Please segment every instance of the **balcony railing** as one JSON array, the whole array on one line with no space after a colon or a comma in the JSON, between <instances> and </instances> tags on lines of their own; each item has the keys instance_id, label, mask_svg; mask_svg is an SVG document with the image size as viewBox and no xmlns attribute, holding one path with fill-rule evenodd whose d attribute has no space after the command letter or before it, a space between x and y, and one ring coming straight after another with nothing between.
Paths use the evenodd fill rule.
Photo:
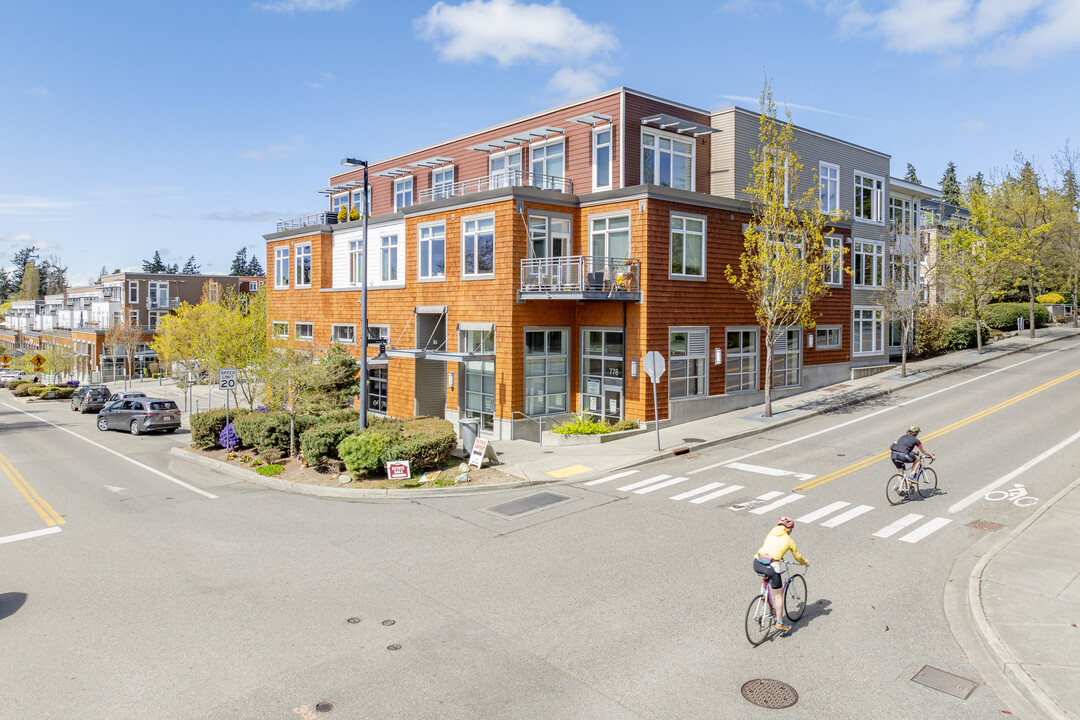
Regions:
<instances>
[{"instance_id":1,"label":"balcony railing","mask_svg":"<svg viewBox=\"0 0 1080 720\"><path fill-rule=\"evenodd\" d=\"M540 174L519 170L508 170L499 172L483 177L452 183L443 184L427 189L421 190L418 195L418 202L423 203L446 198L468 195L489 190L510 187L527 186L567 193L572 193L572 181L566 178Z\"/></svg>"},{"instance_id":2,"label":"balcony railing","mask_svg":"<svg viewBox=\"0 0 1080 720\"><path fill-rule=\"evenodd\" d=\"M333 224L337 222L337 214L329 211L324 211L304 216L285 220L279 220L276 225L276 230L280 232L288 230L292 230L314 225Z\"/></svg>"},{"instance_id":3,"label":"balcony railing","mask_svg":"<svg viewBox=\"0 0 1080 720\"><path fill-rule=\"evenodd\" d=\"M161 299L152 297L147 299L147 309L154 310L174 310L179 309L180 299L176 297L168 297Z\"/></svg>"},{"instance_id":4,"label":"balcony railing","mask_svg":"<svg viewBox=\"0 0 1080 720\"><path fill-rule=\"evenodd\" d=\"M586 299L635 299L640 292L640 261L635 258L592 256L567 256L548 258L529 258L521 261L521 277L520 292L526 296L537 293L548 296L579 297Z\"/></svg>"}]
</instances>

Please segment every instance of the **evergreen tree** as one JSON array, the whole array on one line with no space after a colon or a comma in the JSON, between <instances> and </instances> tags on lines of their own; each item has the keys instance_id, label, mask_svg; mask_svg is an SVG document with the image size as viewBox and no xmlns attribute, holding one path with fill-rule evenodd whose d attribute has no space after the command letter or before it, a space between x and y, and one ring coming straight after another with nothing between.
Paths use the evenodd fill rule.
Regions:
<instances>
[{"instance_id":1,"label":"evergreen tree","mask_svg":"<svg viewBox=\"0 0 1080 720\"><path fill-rule=\"evenodd\" d=\"M183 268L181 272L186 275L195 275L200 274L201 270L200 266L196 264L194 256L190 256Z\"/></svg>"},{"instance_id":2,"label":"evergreen tree","mask_svg":"<svg viewBox=\"0 0 1080 720\"><path fill-rule=\"evenodd\" d=\"M41 298L40 289L40 273L37 266L32 262L27 262L23 268L22 278L18 293L17 298L21 300L35 300Z\"/></svg>"},{"instance_id":3,"label":"evergreen tree","mask_svg":"<svg viewBox=\"0 0 1080 720\"><path fill-rule=\"evenodd\" d=\"M907 163L907 169L906 174L904 179L909 182L920 184L922 182L918 179L915 168L911 163Z\"/></svg>"},{"instance_id":4,"label":"evergreen tree","mask_svg":"<svg viewBox=\"0 0 1080 720\"><path fill-rule=\"evenodd\" d=\"M152 273L162 273L167 271L167 267L160 256L160 251L156 251L150 261L143 261L142 266L143 272Z\"/></svg>"},{"instance_id":5,"label":"evergreen tree","mask_svg":"<svg viewBox=\"0 0 1080 720\"><path fill-rule=\"evenodd\" d=\"M178 264L174 263L173 264L169 264L165 266L164 273L169 274L179 274L179 268Z\"/></svg>"},{"instance_id":6,"label":"evergreen tree","mask_svg":"<svg viewBox=\"0 0 1080 720\"><path fill-rule=\"evenodd\" d=\"M11 281L6 268L0 267L0 302L4 301L8 298L12 291L10 283Z\"/></svg>"},{"instance_id":7,"label":"evergreen tree","mask_svg":"<svg viewBox=\"0 0 1080 720\"><path fill-rule=\"evenodd\" d=\"M976 173L976 175L971 178L970 181L979 192L984 192L986 188L985 178L981 171Z\"/></svg>"},{"instance_id":8,"label":"evergreen tree","mask_svg":"<svg viewBox=\"0 0 1080 720\"><path fill-rule=\"evenodd\" d=\"M1077 181L1076 175L1074 171L1070 169L1063 172L1062 183L1062 193L1073 209L1080 209L1080 186Z\"/></svg>"},{"instance_id":9,"label":"evergreen tree","mask_svg":"<svg viewBox=\"0 0 1080 720\"><path fill-rule=\"evenodd\" d=\"M58 294L66 292L68 288L67 276L66 275L68 268L61 264L60 258L56 255L52 255L43 262L40 269L40 276L42 291L43 295Z\"/></svg>"},{"instance_id":10,"label":"evergreen tree","mask_svg":"<svg viewBox=\"0 0 1080 720\"><path fill-rule=\"evenodd\" d=\"M21 288L27 264L33 264L36 268L39 260L37 250L35 246L31 246L19 250L14 253L12 262L13 266L13 270L10 282L11 291L14 292Z\"/></svg>"},{"instance_id":11,"label":"evergreen tree","mask_svg":"<svg viewBox=\"0 0 1080 720\"><path fill-rule=\"evenodd\" d=\"M944 201L955 206L959 206L961 201L961 189L957 177L955 163L950 161L948 164L941 181L941 189Z\"/></svg>"},{"instance_id":12,"label":"evergreen tree","mask_svg":"<svg viewBox=\"0 0 1080 720\"><path fill-rule=\"evenodd\" d=\"M247 248L243 247L237 251L234 257L229 274L233 276L242 276L247 274L248 267Z\"/></svg>"},{"instance_id":13,"label":"evergreen tree","mask_svg":"<svg viewBox=\"0 0 1080 720\"><path fill-rule=\"evenodd\" d=\"M253 254L252 255L249 260L246 275L250 276L259 277L263 276L265 273L257 255Z\"/></svg>"}]
</instances>

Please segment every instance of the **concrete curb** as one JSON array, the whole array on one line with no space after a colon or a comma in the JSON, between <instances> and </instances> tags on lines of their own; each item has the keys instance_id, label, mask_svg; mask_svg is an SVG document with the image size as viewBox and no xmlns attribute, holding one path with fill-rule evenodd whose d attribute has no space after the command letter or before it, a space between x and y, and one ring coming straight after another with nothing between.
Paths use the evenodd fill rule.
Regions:
<instances>
[{"instance_id":1,"label":"concrete curb","mask_svg":"<svg viewBox=\"0 0 1080 720\"><path fill-rule=\"evenodd\" d=\"M1048 717L1058 720L1072 720L1070 716L1021 668L1020 664L993 629L982 606L981 595L983 573L990 562L1059 501L1080 486L1080 477L1078 477L1002 540L993 546L978 560L968 577L967 595L969 615L985 648L993 659L1000 665L1003 675L1011 680L1020 693Z\"/></svg>"},{"instance_id":2,"label":"concrete curb","mask_svg":"<svg viewBox=\"0 0 1080 720\"><path fill-rule=\"evenodd\" d=\"M543 481L524 481L489 485L467 486L453 486L436 490L414 489L365 489L340 487L314 486L266 476L211 458L204 457L185 447L173 447L168 451L175 457L213 469L241 480L279 491L297 494L344 499L417 499L493 492L554 483L559 480Z\"/></svg>"}]
</instances>

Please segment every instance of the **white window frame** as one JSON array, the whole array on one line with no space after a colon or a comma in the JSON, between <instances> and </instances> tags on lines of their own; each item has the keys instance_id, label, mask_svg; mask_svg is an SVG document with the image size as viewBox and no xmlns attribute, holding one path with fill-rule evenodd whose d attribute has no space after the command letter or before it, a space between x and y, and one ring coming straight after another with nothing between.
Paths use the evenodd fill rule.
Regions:
<instances>
[{"instance_id":1,"label":"white window frame","mask_svg":"<svg viewBox=\"0 0 1080 720\"><path fill-rule=\"evenodd\" d=\"M882 306L853 306L852 311L852 356L869 356L882 354L884 350L883 342L884 326L884 314ZM871 350L863 348L861 326L864 322L869 322L876 327L871 343ZM857 317L861 313L872 313L869 318Z\"/></svg>"},{"instance_id":2,"label":"white window frame","mask_svg":"<svg viewBox=\"0 0 1080 720\"><path fill-rule=\"evenodd\" d=\"M802 328L798 326L791 326L776 330L776 338L773 345L772 382L772 388L777 389L791 388L801 386L802 354ZM793 368L787 364L793 356L796 364ZM791 340L794 333L794 341Z\"/></svg>"},{"instance_id":3,"label":"white window frame","mask_svg":"<svg viewBox=\"0 0 1080 720\"><path fill-rule=\"evenodd\" d=\"M815 350L829 350L842 348L842 325L818 325L815 329Z\"/></svg>"},{"instance_id":4,"label":"white window frame","mask_svg":"<svg viewBox=\"0 0 1080 720\"><path fill-rule=\"evenodd\" d=\"M790 177L790 161L791 157L790 153L783 152L783 203L784 207L789 207L791 198ZM764 149L765 173L767 180L774 169L770 166L779 165L779 158L782 152L778 147L771 146ZM772 181L778 183L777 178Z\"/></svg>"},{"instance_id":5,"label":"white window frame","mask_svg":"<svg viewBox=\"0 0 1080 720\"><path fill-rule=\"evenodd\" d=\"M880 224L884 224L883 214L884 210L884 178L855 169L853 180L854 184L853 201L853 218L858 221ZM871 217L867 218L858 214L859 204L858 199L860 191L865 185L864 180L872 181L869 187L871 191L870 204Z\"/></svg>"},{"instance_id":6,"label":"white window frame","mask_svg":"<svg viewBox=\"0 0 1080 720\"><path fill-rule=\"evenodd\" d=\"M572 234L573 230L572 216L566 214L545 211L541 212L529 212L527 219L527 230L529 234L527 255L529 259L540 258L568 257L573 254ZM536 242L543 238L544 250L542 255L536 254ZM564 252L560 254L554 254L556 242L561 241ZM554 224L559 224L560 229L555 229ZM538 226L542 221L543 229ZM560 228L565 225L565 231Z\"/></svg>"},{"instance_id":7,"label":"white window frame","mask_svg":"<svg viewBox=\"0 0 1080 720\"><path fill-rule=\"evenodd\" d=\"M380 236L380 256L381 280L388 283L397 282L398 278L398 258L399 242L397 233ZM392 259L392 263L387 261Z\"/></svg>"},{"instance_id":8,"label":"white window frame","mask_svg":"<svg viewBox=\"0 0 1080 720\"><path fill-rule=\"evenodd\" d=\"M523 330L524 376L524 400L525 416L538 417L551 414L561 414L570 412L570 398L571 341L572 335L570 326L554 327L527 326ZM524 341L525 337L528 333L544 333L544 354L535 353L530 354ZM555 354L548 352L547 334L558 332L563 333L563 353ZM529 413L529 399L544 397L545 413ZM529 395L530 379L544 378L544 393ZM530 361L537 362L544 361L544 375L529 375ZM560 360L564 362L564 373L550 372L548 362ZM562 378L563 392L551 392L550 379ZM554 409L550 407L548 399L554 396L563 396L563 407Z\"/></svg>"},{"instance_id":9,"label":"white window frame","mask_svg":"<svg viewBox=\"0 0 1080 720\"><path fill-rule=\"evenodd\" d=\"M339 213L342 206L348 207L350 194L348 191L331 196L331 212L336 215Z\"/></svg>"},{"instance_id":10,"label":"white window frame","mask_svg":"<svg viewBox=\"0 0 1080 720\"><path fill-rule=\"evenodd\" d=\"M444 282L446 278L446 225L445 220L421 224L417 226L417 264L418 282ZM441 230L442 250L442 274L430 274L426 275L422 274L424 260L428 262L430 271L432 264L431 246L434 240L439 239L433 234L437 228Z\"/></svg>"},{"instance_id":11,"label":"white window frame","mask_svg":"<svg viewBox=\"0 0 1080 720\"><path fill-rule=\"evenodd\" d=\"M275 248L274 271L274 289L287 289L290 283L291 267L290 247L286 246Z\"/></svg>"},{"instance_id":12,"label":"white window frame","mask_svg":"<svg viewBox=\"0 0 1080 720\"><path fill-rule=\"evenodd\" d=\"M729 326L724 328L724 360L723 369L725 394L733 394L758 391L760 384L761 332L759 326ZM741 387L745 384L740 380L739 386L735 389L729 389L729 363L735 358L745 358L752 357L752 372L746 373L741 371L737 374L739 378L749 377L752 381L749 387ZM753 335L752 352L743 352L733 353L728 343L728 334L733 333L748 333Z\"/></svg>"},{"instance_id":13,"label":"white window frame","mask_svg":"<svg viewBox=\"0 0 1080 720\"><path fill-rule=\"evenodd\" d=\"M563 190L567 162L565 138L561 135L555 137L536 141L529 145L529 162L531 185L542 189ZM547 149L557 145L561 147L561 151L559 155L561 166L561 173L557 174L548 172L548 165L553 156L547 156ZM544 171L539 173L534 169L534 165L537 161L535 157L535 152L541 149L545 150L545 157L541 159ZM558 182L548 182L547 178L553 178Z\"/></svg>"},{"instance_id":14,"label":"white window frame","mask_svg":"<svg viewBox=\"0 0 1080 720\"><path fill-rule=\"evenodd\" d=\"M499 389L496 384L497 372L495 359L487 360L467 360L459 363L461 417L477 417L480 421L478 430L486 435L495 431L495 420L499 399ZM476 349L483 350L490 342L490 352L495 353L495 330L458 329L458 348L465 352L472 352ZM469 400L479 398L480 409L469 408ZM470 389L470 382L479 377L480 390ZM489 377L491 381L490 391L485 382ZM490 398L490 408L485 401Z\"/></svg>"},{"instance_id":15,"label":"white window frame","mask_svg":"<svg viewBox=\"0 0 1080 720\"><path fill-rule=\"evenodd\" d=\"M652 178L652 182L647 181L645 175L646 168L645 157L646 150L645 137L650 136L655 137L656 141L651 148L658 154L662 152L658 141L662 138L683 143L688 143L690 147L689 164L689 188L680 188L674 185L670 186L676 189L686 189L695 192L696 176L696 143L694 139L685 136L654 129L643 127L641 131L640 143L640 176L641 184L659 184L656 177ZM685 154L681 152L677 155L685 157ZM674 150L669 150L668 153L674 153Z\"/></svg>"},{"instance_id":16,"label":"white window frame","mask_svg":"<svg viewBox=\"0 0 1080 720\"><path fill-rule=\"evenodd\" d=\"M671 211L669 221L669 277L676 279L700 281L706 280L707 236L707 216ZM687 254L686 249L688 235L700 235L700 263L701 269L700 273L689 273L685 271ZM677 233L682 235L683 255L683 272L676 272L672 265L674 261L676 241L675 237ZM688 229L688 221L701 223L700 231ZM677 221L681 222L681 227L676 227Z\"/></svg>"},{"instance_id":17,"label":"white window frame","mask_svg":"<svg viewBox=\"0 0 1080 720\"><path fill-rule=\"evenodd\" d=\"M843 247L844 239L841 235L830 235L823 236L823 263L824 281L827 286L834 287L843 287Z\"/></svg>"},{"instance_id":18,"label":"white window frame","mask_svg":"<svg viewBox=\"0 0 1080 720\"><path fill-rule=\"evenodd\" d=\"M413 205L413 193L414 185L412 176L395 179L394 184L394 192L395 212L399 212L405 207Z\"/></svg>"},{"instance_id":19,"label":"white window frame","mask_svg":"<svg viewBox=\"0 0 1080 720\"><path fill-rule=\"evenodd\" d=\"M608 124L592 128L592 147L591 151L592 161L592 183L594 192L600 191L611 190L613 186L613 164L614 132L613 125ZM607 147L607 154L606 169L608 182L604 184L599 182L599 172L602 168L602 164L598 157L599 149ZM602 143L599 138L600 133L608 133L608 139L606 143Z\"/></svg>"},{"instance_id":20,"label":"white window frame","mask_svg":"<svg viewBox=\"0 0 1080 720\"><path fill-rule=\"evenodd\" d=\"M487 213L479 215L463 216L461 220L461 278L465 280L492 279L495 274L495 213ZM480 223L491 220L491 271L478 271L479 253L479 239L488 233L480 230ZM472 269L466 266L466 246L470 236L475 244L473 265ZM474 225L473 229L468 229L470 224Z\"/></svg>"},{"instance_id":21,"label":"white window frame","mask_svg":"<svg viewBox=\"0 0 1080 720\"><path fill-rule=\"evenodd\" d=\"M313 267L312 264L312 247L311 243L298 244L294 246L294 260L293 264L294 274L294 288L310 288L312 284ZM303 265L302 261L305 257L307 260L308 282L304 283L301 282L301 269ZM302 252L306 249L306 253Z\"/></svg>"},{"instance_id":22,"label":"white window frame","mask_svg":"<svg viewBox=\"0 0 1080 720\"><path fill-rule=\"evenodd\" d=\"M627 211L615 211L606 213L601 213L588 216L588 244L586 249L589 255L610 258L615 256L611 255L610 242L610 234L614 232L618 233L627 232L627 258L631 257L632 231L632 220L631 213ZM610 229L610 221L616 218L627 218L627 228ZM592 252L594 239L603 236L604 252L600 255ZM599 220L605 220L605 226L604 230L594 230L593 223Z\"/></svg>"},{"instance_id":23,"label":"white window frame","mask_svg":"<svg viewBox=\"0 0 1080 720\"><path fill-rule=\"evenodd\" d=\"M274 338L281 339L287 339L289 334L289 325L287 321L272 321L272 333Z\"/></svg>"},{"instance_id":24,"label":"white window frame","mask_svg":"<svg viewBox=\"0 0 1080 720\"><path fill-rule=\"evenodd\" d=\"M493 189L513 186L521 183L522 158L523 154L521 148L514 148L498 152L494 152L489 155L488 169L489 179L489 188ZM505 160L503 169L493 169L494 160ZM516 155L516 162L511 161Z\"/></svg>"},{"instance_id":25,"label":"white window frame","mask_svg":"<svg viewBox=\"0 0 1080 720\"><path fill-rule=\"evenodd\" d=\"M852 268L855 288L874 288L883 287L885 274L884 260L884 243L879 241L855 238L852 244ZM870 285L864 282L868 269L870 274ZM870 258L869 269L865 258ZM866 252L868 246L870 251Z\"/></svg>"},{"instance_id":26,"label":"white window frame","mask_svg":"<svg viewBox=\"0 0 1080 720\"><path fill-rule=\"evenodd\" d=\"M904 292L918 288L918 280L916 273L915 261L913 257L897 253L889 253L889 282L892 288L896 291ZM902 277L897 277L898 271L907 271Z\"/></svg>"},{"instance_id":27,"label":"white window frame","mask_svg":"<svg viewBox=\"0 0 1080 720\"><path fill-rule=\"evenodd\" d=\"M309 321L303 322L298 321L294 323L294 336L297 341L314 341L314 323ZM305 327L310 328L309 333L305 335L301 333L300 327Z\"/></svg>"},{"instance_id":28,"label":"white window frame","mask_svg":"<svg viewBox=\"0 0 1080 720\"><path fill-rule=\"evenodd\" d=\"M166 281L148 281L148 292L147 296L149 304L155 309L167 309L169 302L169 283Z\"/></svg>"},{"instance_id":29,"label":"white window frame","mask_svg":"<svg viewBox=\"0 0 1080 720\"><path fill-rule=\"evenodd\" d=\"M431 178L432 200L436 200L453 197L455 170L455 166L453 164L433 169ZM449 180L444 177L448 172Z\"/></svg>"},{"instance_id":30,"label":"white window frame","mask_svg":"<svg viewBox=\"0 0 1080 720\"><path fill-rule=\"evenodd\" d=\"M819 165L819 197L821 201L821 211L826 214L840 209L840 189L839 184L840 168L837 164L821 161Z\"/></svg>"},{"instance_id":31,"label":"white window frame","mask_svg":"<svg viewBox=\"0 0 1080 720\"><path fill-rule=\"evenodd\" d=\"M341 324L335 323L331 325L330 341L333 343L348 344L356 344L356 324ZM344 338L338 336L339 330L346 329L351 331L351 338L349 333L344 333Z\"/></svg>"},{"instance_id":32,"label":"white window frame","mask_svg":"<svg viewBox=\"0 0 1080 720\"><path fill-rule=\"evenodd\" d=\"M137 304L139 301L139 281L133 280L128 282L128 304Z\"/></svg>"},{"instance_id":33,"label":"white window frame","mask_svg":"<svg viewBox=\"0 0 1080 720\"><path fill-rule=\"evenodd\" d=\"M152 331L156 331L159 322L161 318L168 314L168 311L162 310L148 310L148 330Z\"/></svg>"},{"instance_id":34,"label":"white window frame","mask_svg":"<svg viewBox=\"0 0 1080 720\"><path fill-rule=\"evenodd\" d=\"M700 327L669 327L669 337L668 360L669 368L668 377L669 399L673 401L708 396L709 372L709 326ZM676 356L673 341L676 334L686 335L686 352L682 355ZM677 392L676 387L681 382L686 389L692 379L698 380L698 392ZM690 373L693 361L700 361L700 372ZM676 362L685 362L684 372L679 372L676 368Z\"/></svg>"},{"instance_id":35,"label":"white window frame","mask_svg":"<svg viewBox=\"0 0 1080 720\"><path fill-rule=\"evenodd\" d=\"M348 242L348 254L347 252L349 275L349 284L353 286L361 286L363 278L363 270L362 241L358 240L352 240Z\"/></svg>"},{"instance_id":36,"label":"white window frame","mask_svg":"<svg viewBox=\"0 0 1080 720\"><path fill-rule=\"evenodd\" d=\"M361 202L361 207L357 207L357 199L363 201L364 197L363 189L362 188L354 190L350 193L350 209L356 209L362 218L366 210L366 208L370 206L371 187L369 183L367 198L367 202Z\"/></svg>"}]
</instances>

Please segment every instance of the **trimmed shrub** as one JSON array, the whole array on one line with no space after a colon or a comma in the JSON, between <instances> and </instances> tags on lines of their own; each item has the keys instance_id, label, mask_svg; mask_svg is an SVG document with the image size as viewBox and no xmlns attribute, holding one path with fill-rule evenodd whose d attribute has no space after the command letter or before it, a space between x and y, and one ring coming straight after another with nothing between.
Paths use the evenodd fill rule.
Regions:
<instances>
[{"instance_id":1,"label":"trimmed shrub","mask_svg":"<svg viewBox=\"0 0 1080 720\"><path fill-rule=\"evenodd\" d=\"M639 429L639 425L635 420L625 419L619 421L612 426L612 431L615 432Z\"/></svg>"},{"instance_id":2,"label":"trimmed shrub","mask_svg":"<svg viewBox=\"0 0 1080 720\"><path fill-rule=\"evenodd\" d=\"M31 394L31 390L33 390L41 387L40 385L32 382L21 382L11 387L13 396L20 397L25 397Z\"/></svg>"},{"instance_id":3,"label":"trimmed shrub","mask_svg":"<svg viewBox=\"0 0 1080 720\"><path fill-rule=\"evenodd\" d=\"M27 391L30 396L41 398L47 391L56 389L52 386L33 385L28 386Z\"/></svg>"},{"instance_id":4,"label":"trimmed shrub","mask_svg":"<svg viewBox=\"0 0 1080 720\"><path fill-rule=\"evenodd\" d=\"M254 448L261 455L275 449L285 456L289 455L290 423L290 416L283 412L268 412L266 413L250 413L238 418L233 426L242 446ZM312 416L296 416L295 429L298 443L303 433L315 424Z\"/></svg>"},{"instance_id":5,"label":"trimmed shrub","mask_svg":"<svg viewBox=\"0 0 1080 720\"><path fill-rule=\"evenodd\" d=\"M392 461L407 460L413 472L439 467L448 460L457 443L457 437L452 424L448 421L434 418L420 418L406 423L402 427L402 436L387 449L383 459Z\"/></svg>"},{"instance_id":6,"label":"trimmed shrub","mask_svg":"<svg viewBox=\"0 0 1080 720\"><path fill-rule=\"evenodd\" d=\"M344 409L340 410L335 410L326 412L318 416L315 421L316 426L344 423L350 422L358 424L359 420L359 411L354 409Z\"/></svg>"},{"instance_id":7,"label":"trimmed shrub","mask_svg":"<svg viewBox=\"0 0 1080 720\"><path fill-rule=\"evenodd\" d=\"M255 468L255 472L261 475L271 477L280 474L283 470L283 466L279 464L267 464Z\"/></svg>"},{"instance_id":8,"label":"trimmed shrub","mask_svg":"<svg viewBox=\"0 0 1080 720\"><path fill-rule=\"evenodd\" d=\"M74 387L62 387L57 389L56 394L57 399L70 399L74 395L76 388Z\"/></svg>"},{"instance_id":9,"label":"trimmed shrub","mask_svg":"<svg viewBox=\"0 0 1080 720\"><path fill-rule=\"evenodd\" d=\"M612 431L610 426L605 420L597 420L593 416L581 413L572 420L566 422L555 426L551 431L558 434L567 435L577 434L584 435L606 434Z\"/></svg>"},{"instance_id":10,"label":"trimmed shrub","mask_svg":"<svg viewBox=\"0 0 1080 720\"><path fill-rule=\"evenodd\" d=\"M348 421L330 424L317 423L314 427L307 430L300 436L299 445L305 461L312 466L321 465L332 459L340 459L338 455L338 447L345 438L361 432L357 421Z\"/></svg>"},{"instance_id":11,"label":"trimmed shrub","mask_svg":"<svg viewBox=\"0 0 1080 720\"><path fill-rule=\"evenodd\" d=\"M976 324L973 318L953 318L950 323L944 335L943 342L946 352L957 351L977 346ZM989 341L991 334L985 324L982 328L983 338L983 345Z\"/></svg>"},{"instance_id":12,"label":"trimmed shrub","mask_svg":"<svg viewBox=\"0 0 1080 720\"><path fill-rule=\"evenodd\" d=\"M982 312L983 322L993 328L1000 330L1015 330L1017 326L1017 318L1023 317L1026 323L1029 316L1029 303L994 303L985 307ZM1050 315L1046 307L1035 304L1035 324L1044 324L1050 322Z\"/></svg>"},{"instance_id":13,"label":"trimmed shrub","mask_svg":"<svg viewBox=\"0 0 1080 720\"><path fill-rule=\"evenodd\" d=\"M401 438L400 432L391 426L370 427L363 432L345 437L338 446L338 456L345 463L347 471L353 474L368 474L380 471L385 465L386 451Z\"/></svg>"},{"instance_id":14,"label":"trimmed shrub","mask_svg":"<svg viewBox=\"0 0 1080 720\"><path fill-rule=\"evenodd\" d=\"M226 413L224 409L194 413L190 415L190 426L192 439L191 446L197 448L213 448L220 447L220 437L226 423ZM231 410L230 419L235 421L245 416L248 412L241 410Z\"/></svg>"}]
</instances>

